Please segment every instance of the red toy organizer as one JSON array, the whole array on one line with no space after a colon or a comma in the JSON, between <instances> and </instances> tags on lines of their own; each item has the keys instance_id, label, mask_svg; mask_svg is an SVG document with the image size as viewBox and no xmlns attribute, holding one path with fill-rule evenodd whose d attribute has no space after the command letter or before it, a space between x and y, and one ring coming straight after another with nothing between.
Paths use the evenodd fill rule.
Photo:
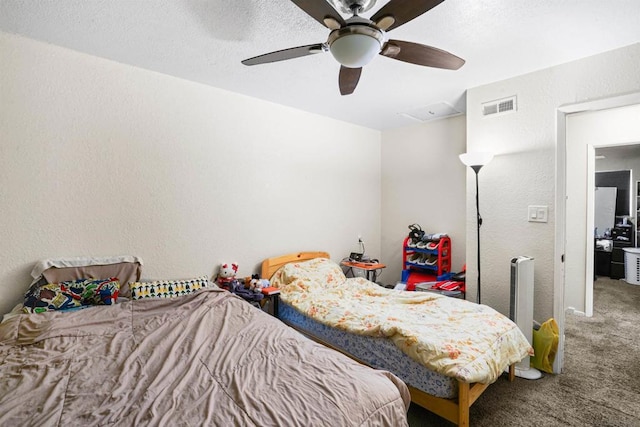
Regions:
<instances>
[{"instance_id":1,"label":"red toy organizer","mask_svg":"<svg viewBox=\"0 0 640 427\"><path fill-rule=\"evenodd\" d=\"M417 282L449 280L452 276L451 271L451 240L447 235L439 239L435 248L431 249L412 247L408 247L409 237L405 238L403 244L403 263L402 282L409 284ZM419 264L408 260L409 256L415 254L433 255L437 256L437 261L434 265Z\"/></svg>"}]
</instances>

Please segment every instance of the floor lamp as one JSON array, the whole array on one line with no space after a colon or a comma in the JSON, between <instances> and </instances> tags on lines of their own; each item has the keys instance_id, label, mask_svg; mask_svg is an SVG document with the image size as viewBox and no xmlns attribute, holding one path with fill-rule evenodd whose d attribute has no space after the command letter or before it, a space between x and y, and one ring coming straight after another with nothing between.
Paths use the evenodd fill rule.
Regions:
<instances>
[{"instance_id":1,"label":"floor lamp","mask_svg":"<svg viewBox=\"0 0 640 427\"><path fill-rule=\"evenodd\" d=\"M490 162L493 157L493 154L485 152L472 152L461 154L459 157L463 164L472 168L475 173L476 193L477 228L477 270L478 274L477 285L477 303L481 305L481 276L480 253L480 228L482 224L482 219L479 210L478 173L483 166Z\"/></svg>"}]
</instances>

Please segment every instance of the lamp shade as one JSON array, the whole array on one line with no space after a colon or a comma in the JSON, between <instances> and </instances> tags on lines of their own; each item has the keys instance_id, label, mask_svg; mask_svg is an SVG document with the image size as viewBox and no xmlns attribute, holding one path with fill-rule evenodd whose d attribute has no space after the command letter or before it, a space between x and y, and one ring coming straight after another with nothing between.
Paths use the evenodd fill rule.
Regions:
<instances>
[{"instance_id":1,"label":"lamp shade","mask_svg":"<svg viewBox=\"0 0 640 427\"><path fill-rule=\"evenodd\" d=\"M330 35L329 42L330 52L341 65L351 68L360 68L367 64L381 51L383 39L383 35L379 30L369 27L361 25L353 25L333 31Z\"/></svg>"},{"instance_id":2,"label":"lamp shade","mask_svg":"<svg viewBox=\"0 0 640 427\"><path fill-rule=\"evenodd\" d=\"M488 152L471 152L469 153L460 154L459 157L462 163L469 167L478 166L483 166L489 163L493 159L493 154Z\"/></svg>"}]
</instances>

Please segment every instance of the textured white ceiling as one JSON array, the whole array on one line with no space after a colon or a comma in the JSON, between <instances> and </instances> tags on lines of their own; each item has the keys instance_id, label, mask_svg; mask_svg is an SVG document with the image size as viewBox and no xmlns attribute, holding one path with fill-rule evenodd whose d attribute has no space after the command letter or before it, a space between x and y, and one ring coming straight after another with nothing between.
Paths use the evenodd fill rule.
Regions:
<instances>
[{"instance_id":1,"label":"textured white ceiling","mask_svg":"<svg viewBox=\"0 0 640 427\"><path fill-rule=\"evenodd\" d=\"M239 63L243 59L276 50L326 41L329 31L288 0L0 0L0 29L75 50L175 76L377 129L391 128L416 123L400 113L445 101L460 110L465 110L464 95L466 89L640 42L640 0L448 0L416 19L389 33L389 37L439 47L465 59L467 63L458 71L426 68L378 56L364 70L354 95L340 97L337 83L339 66L328 53L281 62L247 67ZM370 16L388 1L380 0L364 16Z\"/></svg>"}]
</instances>

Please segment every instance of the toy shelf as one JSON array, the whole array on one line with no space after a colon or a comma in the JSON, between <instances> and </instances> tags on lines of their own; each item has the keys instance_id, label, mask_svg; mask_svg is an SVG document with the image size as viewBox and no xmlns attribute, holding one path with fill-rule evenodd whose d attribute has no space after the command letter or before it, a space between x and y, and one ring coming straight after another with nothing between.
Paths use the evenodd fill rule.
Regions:
<instances>
[{"instance_id":1,"label":"toy shelf","mask_svg":"<svg viewBox=\"0 0 640 427\"><path fill-rule=\"evenodd\" d=\"M432 275L438 280L448 280L451 276L451 239L447 236L443 236L437 241L431 243L435 245L432 249L426 248L409 247L409 237L405 238L403 244L403 266L402 281L406 283L408 278L412 271L423 274ZM431 264L426 263L426 259L430 259Z\"/></svg>"}]
</instances>

